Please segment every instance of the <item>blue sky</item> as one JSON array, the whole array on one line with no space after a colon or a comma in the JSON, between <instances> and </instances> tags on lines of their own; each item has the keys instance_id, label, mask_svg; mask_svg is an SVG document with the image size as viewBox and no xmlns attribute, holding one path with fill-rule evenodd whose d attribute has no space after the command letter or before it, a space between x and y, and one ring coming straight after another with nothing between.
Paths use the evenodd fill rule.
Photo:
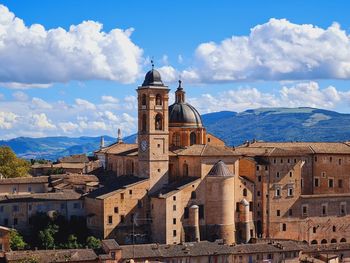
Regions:
<instances>
[{"instance_id":1,"label":"blue sky","mask_svg":"<svg viewBox=\"0 0 350 263\"><path fill-rule=\"evenodd\" d=\"M224 110L241 111L252 108L285 106L290 107L306 106L322 108L350 113L350 41L349 37L350 25L347 11L350 7L348 1L86 1L30 1L0 1L0 83L0 137L5 139L21 136L35 137L57 135L75 136L108 134L115 135L117 127L121 127L125 135L136 132L135 88L142 82L144 74L150 67L149 61L152 56L166 83L174 90L179 76L183 79L189 101L202 113Z\"/></svg>"}]
</instances>

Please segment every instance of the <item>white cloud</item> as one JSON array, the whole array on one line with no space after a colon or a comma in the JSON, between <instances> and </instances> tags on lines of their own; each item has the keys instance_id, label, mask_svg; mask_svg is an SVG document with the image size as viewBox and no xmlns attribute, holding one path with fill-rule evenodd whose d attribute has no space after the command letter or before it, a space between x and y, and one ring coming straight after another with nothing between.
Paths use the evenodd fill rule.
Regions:
<instances>
[{"instance_id":1,"label":"white cloud","mask_svg":"<svg viewBox=\"0 0 350 263\"><path fill-rule=\"evenodd\" d=\"M45 101L39 98L35 97L33 98L32 99L32 105L31 105L33 109L51 109L52 107L52 105L51 105Z\"/></svg>"},{"instance_id":2,"label":"white cloud","mask_svg":"<svg viewBox=\"0 0 350 263\"><path fill-rule=\"evenodd\" d=\"M292 80L315 79L350 79L350 37L335 23L326 29L324 29L308 24L294 24L285 19L270 19L267 23L255 26L248 36L233 36L219 43L211 42L199 44L195 52L195 61L192 67L181 73L184 79L194 82L221 82L255 80Z\"/></svg>"},{"instance_id":3,"label":"white cloud","mask_svg":"<svg viewBox=\"0 0 350 263\"><path fill-rule=\"evenodd\" d=\"M65 133L69 133L73 131L78 129L79 127L79 125L71 122L61 122L60 121L59 126Z\"/></svg>"},{"instance_id":4,"label":"white cloud","mask_svg":"<svg viewBox=\"0 0 350 263\"><path fill-rule=\"evenodd\" d=\"M96 106L92 103L88 101L83 99L78 98L74 100L76 101L75 102L78 108L81 109L95 110L96 108Z\"/></svg>"},{"instance_id":5,"label":"white cloud","mask_svg":"<svg viewBox=\"0 0 350 263\"><path fill-rule=\"evenodd\" d=\"M106 111L102 114L100 114L108 120L114 122L118 121L118 117L110 111Z\"/></svg>"},{"instance_id":6,"label":"white cloud","mask_svg":"<svg viewBox=\"0 0 350 263\"><path fill-rule=\"evenodd\" d=\"M10 129L12 128L14 123L15 123L18 116L15 114L11 112L4 112L0 111L0 128L3 129Z\"/></svg>"},{"instance_id":7,"label":"white cloud","mask_svg":"<svg viewBox=\"0 0 350 263\"><path fill-rule=\"evenodd\" d=\"M101 100L104 102L111 103L115 103L115 104L119 102L119 99L112 96L107 96L105 95L101 97Z\"/></svg>"},{"instance_id":8,"label":"white cloud","mask_svg":"<svg viewBox=\"0 0 350 263\"><path fill-rule=\"evenodd\" d=\"M162 81L166 83L169 82L173 82L177 80L178 80L180 74L176 69L171 66L164 66L157 69L161 75L162 79Z\"/></svg>"},{"instance_id":9,"label":"white cloud","mask_svg":"<svg viewBox=\"0 0 350 263\"><path fill-rule=\"evenodd\" d=\"M18 92L14 92L12 95L15 100L20 101L27 101L29 98L27 94L21 91L16 91Z\"/></svg>"},{"instance_id":10,"label":"white cloud","mask_svg":"<svg viewBox=\"0 0 350 263\"><path fill-rule=\"evenodd\" d=\"M25 25L24 21L18 18L3 5L0 5L0 69L0 83L13 88L23 88L36 86L43 87L55 82L66 82L72 80L104 79L127 83L134 82L139 75L141 70L140 66L142 62L142 50L130 40L133 29L122 30L114 29L109 32L102 32L102 24L92 21L85 21L80 24L71 26L68 31L58 28L46 30L41 24Z\"/></svg>"},{"instance_id":11,"label":"white cloud","mask_svg":"<svg viewBox=\"0 0 350 263\"><path fill-rule=\"evenodd\" d=\"M39 114L33 114L32 117L32 124L34 128L45 129L53 129L57 127L53 124L51 122L47 117L45 113L41 113Z\"/></svg>"}]
</instances>

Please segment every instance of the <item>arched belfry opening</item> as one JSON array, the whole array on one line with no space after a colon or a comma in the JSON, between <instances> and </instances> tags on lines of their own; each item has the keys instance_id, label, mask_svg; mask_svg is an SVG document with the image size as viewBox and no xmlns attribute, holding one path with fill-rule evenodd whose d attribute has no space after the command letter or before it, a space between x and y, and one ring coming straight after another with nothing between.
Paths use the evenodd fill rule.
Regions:
<instances>
[{"instance_id":1,"label":"arched belfry opening","mask_svg":"<svg viewBox=\"0 0 350 263\"><path fill-rule=\"evenodd\" d=\"M162 115L158 113L155 118L155 130L163 130L163 120Z\"/></svg>"},{"instance_id":2,"label":"arched belfry opening","mask_svg":"<svg viewBox=\"0 0 350 263\"><path fill-rule=\"evenodd\" d=\"M159 94L157 94L156 97L156 104L157 106L161 106L162 104L162 96Z\"/></svg>"},{"instance_id":3,"label":"arched belfry opening","mask_svg":"<svg viewBox=\"0 0 350 263\"><path fill-rule=\"evenodd\" d=\"M196 138L197 140L196 136L196 133L195 132L191 132L190 137L190 145L196 144Z\"/></svg>"}]
</instances>

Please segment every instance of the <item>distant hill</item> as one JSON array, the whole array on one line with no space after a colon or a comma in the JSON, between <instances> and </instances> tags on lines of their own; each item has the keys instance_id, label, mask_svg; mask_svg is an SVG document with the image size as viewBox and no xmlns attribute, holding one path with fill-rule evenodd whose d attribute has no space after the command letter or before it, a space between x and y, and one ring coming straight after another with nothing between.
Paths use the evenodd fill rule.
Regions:
<instances>
[{"instance_id":1,"label":"distant hill","mask_svg":"<svg viewBox=\"0 0 350 263\"><path fill-rule=\"evenodd\" d=\"M350 140L350 114L343 114L332 111L310 108L259 108L261 109L248 110L240 113L227 111L206 114L202 115L203 122L208 132L213 134L225 141L229 145L240 145L245 141L254 139L268 141L343 141ZM55 160L60 157L73 154L84 153L90 153L99 148L100 142L100 137L82 137L76 138L62 137L28 138L24 137L20 137L6 141L0 141L0 145L8 145L15 151L18 156L29 159L32 158L41 158ZM125 143L134 143L136 139L136 134L124 138ZM108 136L104 136L106 145L113 143L116 139Z\"/></svg>"}]
</instances>

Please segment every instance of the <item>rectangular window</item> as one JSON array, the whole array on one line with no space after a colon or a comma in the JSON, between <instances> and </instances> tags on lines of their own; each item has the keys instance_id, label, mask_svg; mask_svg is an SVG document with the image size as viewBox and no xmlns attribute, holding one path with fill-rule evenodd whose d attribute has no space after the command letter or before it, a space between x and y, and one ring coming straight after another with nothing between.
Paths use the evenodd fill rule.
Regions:
<instances>
[{"instance_id":1,"label":"rectangular window","mask_svg":"<svg viewBox=\"0 0 350 263\"><path fill-rule=\"evenodd\" d=\"M338 161L339 165L343 164L342 163L342 160L340 158Z\"/></svg>"},{"instance_id":2,"label":"rectangular window","mask_svg":"<svg viewBox=\"0 0 350 263\"><path fill-rule=\"evenodd\" d=\"M282 226L282 231L286 231L287 229L287 227L285 223L283 223Z\"/></svg>"},{"instance_id":3,"label":"rectangular window","mask_svg":"<svg viewBox=\"0 0 350 263\"><path fill-rule=\"evenodd\" d=\"M119 208L118 207L114 207L114 213L119 213Z\"/></svg>"},{"instance_id":4,"label":"rectangular window","mask_svg":"<svg viewBox=\"0 0 350 263\"><path fill-rule=\"evenodd\" d=\"M173 196L173 201L176 201L176 196Z\"/></svg>"},{"instance_id":5,"label":"rectangular window","mask_svg":"<svg viewBox=\"0 0 350 263\"><path fill-rule=\"evenodd\" d=\"M260 196L261 195L259 190L258 192L257 190L257 196Z\"/></svg>"},{"instance_id":6,"label":"rectangular window","mask_svg":"<svg viewBox=\"0 0 350 263\"><path fill-rule=\"evenodd\" d=\"M283 163L283 159L281 158L280 162Z\"/></svg>"},{"instance_id":7,"label":"rectangular window","mask_svg":"<svg viewBox=\"0 0 350 263\"><path fill-rule=\"evenodd\" d=\"M287 162L288 163L290 163L290 159L288 157Z\"/></svg>"},{"instance_id":8,"label":"rectangular window","mask_svg":"<svg viewBox=\"0 0 350 263\"><path fill-rule=\"evenodd\" d=\"M129 190L129 194L132 195L132 190Z\"/></svg>"},{"instance_id":9,"label":"rectangular window","mask_svg":"<svg viewBox=\"0 0 350 263\"><path fill-rule=\"evenodd\" d=\"M314 157L315 162L317 162L317 156Z\"/></svg>"},{"instance_id":10,"label":"rectangular window","mask_svg":"<svg viewBox=\"0 0 350 263\"><path fill-rule=\"evenodd\" d=\"M257 164L256 169L258 172L259 170L259 166Z\"/></svg>"},{"instance_id":11,"label":"rectangular window","mask_svg":"<svg viewBox=\"0 0 350 263\"><path fill-rule=\"evenodd\" d=\"M173 205L173 211L176 211L176 205Z\"/></svg>"},{"instance_id":12,"label":"rectangular window","mask_svg":"<svg viewBox=\"0 0 350 263\"><path fill-rule=\"evenodd\" d=\"M108 216L108 224L112 224L113 222L113 218L110 214L110 216Z\"/></svg>"},{"instance_id":13,"label":"rectangular window","mask_svg":"<svg viewBox=\"0 0 350 263\"><path fill-rule=\"evenodd\" d=\"M236 202L236 212L239 212L239 208L240 204L239 202Z\"/></svg>"},{"instance_id":14,"label":"rectangular window","mask_svg":"<svg viewBox=\"0 0 350 263\"><path fill-rule=\"evenodd\" d=\"M32 187L30 185L28 188L28 192L32 192Z\"/></svg>"},{"instance_id":15,"label":"rectangular window","mask_svg":"<svg viewBox=\"0 0 350 263\"><path fill-rule=\"evenodd\" d=\"M249 211L253 211L253 202L249 202Z\"/></svg>"},{"instance_id":16,"label":"rectangular window","mask_svg":"<svg viewBox=\"0 0 350 263\"><path fill-rule=\"evenodd\" d=\"M314 178L314 185L315 187L319 187L319 178Z\"/></svg>"},{"instance_id":17,"label":"rectangular window","mask_svg":"<svg viewBox=\"0 0 350 263\"><path fill-rule=\"evenodd\" d=\"M124 193L121 193L120 196L121 199L124 199Z\"/></svg>"},{"instance_id":18,"label":"rectangular window","mask_svg":"<svg viewBox=\"0 0 350 263\"><path fill-rule=\"evenodd\" d=\"M293 172L291 170L289 173L290 178L291 177L293 176Z\"/></svg>"},{"instance_id":19,"label":"rectangular window","mask_svg":"<svg viewBox=\"0 0 350 263\"><path fill-rule=\"evenodd\" d=\"M184 209L184 217L185 219L189 218L189 209L190 208L186 207Z\"/></svg>"},{"instance_id":20,"label":"rectangular window","mask_svg":"<svg viewBox=\"0 0 350 263\"><path fill-rule=\"evenodd\" d=\"M176 218L173 218L173 224L176 225Z\"/></svg>"},{"instance_id":21,"label":"rectangular window","mask_svg":"<svg viewBox=\"0 0 350 263\"><path fill-rule=\"evenodd\" d=\"M268 169L268 166L265 166L265 171L269 170Z\"/></svg>"},{"instance_id":22,"label":"rectangular window","mask_svg":"<svg viewBox=\"0 0 350 263\"><path fill-rule=\"evenodd\" d=\"M199 206L199 219L203 219L204 217L204 205L202 204L200 205Z\"/></svg>"},{"instance_id":23,"label":"rectangular window","mask_svg":"<svg viewBox=\"0 0 350 263\"><path fill-rule=\"evenodd\" d=\"M327 216L327 204L322 204L322 216Z\"/></svg>"},{"instance_id":24,"label":"rectangular window","mask_svg":"<svg viewBox=\"0 0 350 263\"><path fill-rule=\"evenodd\" d=\"M176 230L173 230L173 237L176 237L177 233L176 234Z\"/></svg>"},{"instance_id":25,"label":"rectangular window","mask_svg":"<svg viewBox=\"0 0 350 263\"><path fill-rule=\"evenodd\" d=\"M293 196L294 194L294 189L291 187L289 187L288 190L288 196Z\"/></svg>"},{"instance_id":26,"label":"rectangular window","mask_svg":"<svg viewBox=\"0 0 350 263\"><path fill-rule=\"evenodd\" d=\"M340 179L338 181L338 186L339 188L343 188L343 181L344 180Z\"/></svg>"},{"instance_id":27,"label":"rectangular window","mask_svg":"<svg viewBox=\"0 0 350 263\"><path fill-rule=\"evenodd\" d=\"M277 172L276 174L276 178L279 178L280 176L280 172Z\"/></svg>"},{"instance_id":28,"label":"rectangular window","mask_svg":"<svg viewBox=\"0 0 350 263\"><path fill-rule=\"evenodd\" d=\"M302 215L303 217L307 217L308 215L308 206L307 205L303 205L302 208Z\"/></svg>"},{"instance_id":29,"label":"rectangular window","mask_svg":"<svg viewBox=\"0 0 350 263\"><path fill-rule=\"evenodd\" d=\"M329 188L333 188L333 179L329 179L328 182L328 184Z\"/></svg>"},{"instance_id":30,"label":"rectangular window","mask_svg":"<svg viewBox=\"0 0 350 263\"><path fill-rule=\"evenodd\" d=\"M258 176L258 182L261 182L261 176Z\"/></svg>"},{"instance_id":31,"label":"rectangular window","mask_svg":"<svg viewBox=\"0 0 350 263\"><path fill-rule=\"evenodd\" d=\"M321 172L321 175L324 179L326 176L326 172Z\"/></svg>"},{"instance_id":32,"label":"rectangular window","mask_svg":"<svg viewBox=\"0 0 350 263\"><path fill-rule=\"evenodd\" d=\"M347 203L343 202L341 203L340 204L340 215L343 215L341 216L346 215L346 204Z\"/></svg>"},{"instance_id":33,"label":"rectangular window","mask_svg":"<svg viewBox=\"0 0 350 263\"><path fill-rule=\"evenodd\" d=\"M280 197L281 195L281 189L280 188L276 188L275 191L275 197Z\"/></svg>"},{"instance_id":34,"label":"rectangular window","mask_svg":"<svg viewBox=\"0 0 350 263\"><path fill-rule=\"evenodd\" d=\"M276 215L279 216L280 216L280 210L276 210Z\"/></svg>"},{"instance_id":35,"label":"rectangular window","mask_svg":"<svg viewBox=\"0 0 350 263\"><path fill-rule=\"evenodd\" d=\"M329 161L332 162L332 157L331 158L330 156Z\"/></svg>"},{"instance_id":36,"label":"rectangular window","mask_svg":"<svg viewBox=\"0 0 350 263\"><path fill-rule=\"evenodd\" d=\"M276 163L276 159L273 159L273 163L275 164Z\"/></svg>"}]
</instances>

